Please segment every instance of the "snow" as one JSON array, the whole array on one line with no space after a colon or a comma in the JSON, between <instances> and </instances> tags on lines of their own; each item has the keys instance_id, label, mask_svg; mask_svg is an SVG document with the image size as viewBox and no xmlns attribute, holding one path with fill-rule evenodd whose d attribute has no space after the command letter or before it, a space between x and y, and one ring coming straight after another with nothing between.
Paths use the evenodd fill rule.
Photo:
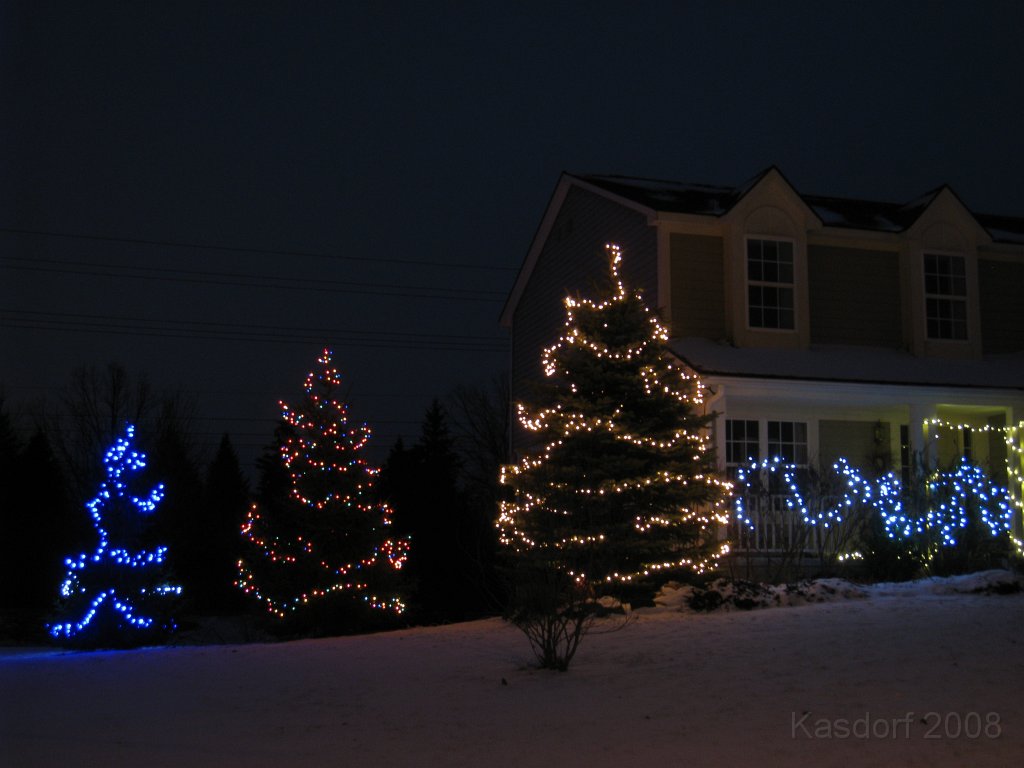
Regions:
<instances>
[{"instance_id":1,"label":"snow","mask_svg":"<svg viewBox=\"0 0 1024 768\"><path fill-rule=\"evenodd\" d=\"M881 384L915 384L925 386L962 386L994 388L1020 389L1024 380L1024 354L1014 353L990 355L980 359L961 359L919 358L901 350L876 347L830 344L816 344L804 349L762 348L739 348L699 337L675 338L670 343L671 350L699 372L706 375L731 375Z\"/></svg>"},{"instance_id":2,"label":"snow","mask_svg":"<svg viewBox=\"0 0 1024 768\"><path fill-rule=\"evenodd\" d=\"M965 577L863 587L848 593L838 582L809 589L831 600L769 610L692 613L662 607L637 611L623 630L587 636L568 674L535 670L524 636L498 619L380 634L271 644L166 647L117 652L71 653L46 649L0 650L0 765L7 766L405 766L613 766L650 764L718 766L791 765L1005 766L1018 764L1024 748L1024 593L994 594L1012 578L1003 571Z\"/></svg>"}]
</instances>

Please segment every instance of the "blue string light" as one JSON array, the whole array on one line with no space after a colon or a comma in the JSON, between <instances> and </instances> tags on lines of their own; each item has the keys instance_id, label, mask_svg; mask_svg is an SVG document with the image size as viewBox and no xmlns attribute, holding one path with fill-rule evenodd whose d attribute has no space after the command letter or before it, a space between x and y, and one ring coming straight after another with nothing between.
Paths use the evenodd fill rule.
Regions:
<instances>
[{"instance_id":1,"label":"blue string light","mask_svg":"<svg viewBox=\"0 0 1024 768\"><path fill-rule=\"evenodd\" d=\"M66 559L67 572L59 590L68 614L78 609L81 618L50 625L49 632L54 637L68 640L79 638L97 626L99 618L105 610L120 630L173 629L173 621L163 621L147 614L158 601L181 594L181 587L161 582L159 571L166 561L167 547L159 546L152 550L129 551L121 541L117 547L111 547L111 525L104 519L109 514L122 529L132 529L130 517L136 514L147 516L153 513L166 492L160 483L147 494L137 497L129 491L126 475L141 471L146 465L145 454L131 450L135 427L128 425L124 436L117 439L103 457L106 479L102 481L96 496L86 506L97 532L99 541L95 551ZM101 581L114 582L117 586L106 585L90 598L91 588ZM105 639L95 638L97 644L106 643Z\"/></svg>"},{"instance_id":2,"label":"blue string light","mask_svg":"<svg viewBox=\"0 0 1024 768\"><path fill-rule=\"evenodd\" d=\"M973 511L985 530L994 538L1011 534L1014 508L1009 490L989 481L984 470L965 459L952 471L936 471L928 478L920 509L909 509L908 492L895 474L890 472L875 480L867 479L843 457L837 460L832 467L844 483L844 492L836 501L813 513L809 512L797 478L797 466L785 463L779 456L738 467L737 485L741 490L734 501L734 518L741 526L753 530L755 526L746 507L746 497L766 492L764 482L773 475L781 475L784 484L787 508L799 514L803 524L827 528L842 523L849 510L858 505L873 507L881 517L887 537L893 541L932 540L941 547L956 547L960 534L970 525Z\"/></svg>"}]
</instances>

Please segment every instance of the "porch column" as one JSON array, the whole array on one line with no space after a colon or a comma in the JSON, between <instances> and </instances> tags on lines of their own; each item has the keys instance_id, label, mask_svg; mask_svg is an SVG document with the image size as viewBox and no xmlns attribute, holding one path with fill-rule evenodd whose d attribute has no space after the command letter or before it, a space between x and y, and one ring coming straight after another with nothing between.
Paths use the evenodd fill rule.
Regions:
<instances>
[{"instance_id":1,"label":"porch column","mask_svg":"<svg viewBox=\"0 0 1024 768\"><path fill-rule=\"evenodd\" d=\"M936 405L929 403L911 403L909 407L909 426L911 455L912 461L919 459L923 468L933 468L938 461L938 429L932 425L926 425L927 421L935 417L937 412Z\"/></svg>"}]
</instances>

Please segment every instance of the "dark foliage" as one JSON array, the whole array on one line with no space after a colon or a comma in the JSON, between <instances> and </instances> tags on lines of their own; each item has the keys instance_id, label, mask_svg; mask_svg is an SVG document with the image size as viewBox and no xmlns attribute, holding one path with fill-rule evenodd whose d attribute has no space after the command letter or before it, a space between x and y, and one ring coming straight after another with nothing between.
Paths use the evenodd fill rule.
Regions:
<instances>
[{"instance_id":1,"label":"dark foliage","mask_svg":"<svg viewBox=\"0 0 1024 768\"><path fill-rule=\"evenodd\" d=\"M429 623L456 621L493 613L495 609L488 570L493 562L493 521L493 512L487 513L484 500L471 496L460 483L464 466L451 433L446 410L436 399L424 415L420 440L409 450L400 441L394 446L382 471L378 490L394 511L394 525L399 534L408 536L412 543L405 575L410 585L410 620Z\"/></svg>"},{"instance_id":2,"label":"dark foliage","mask_svg":"<svg viewBox=\"0 0 1024 768\"><path fill-rule=\"evenodd\" d=\"M64 560L70 551L78 551L94 543L95 535L85 516L71 505L63 474L43 432L36 432L24 447L18 448L8 425L0 421L0 603L6 634L19 639L36 641L45 637L44 625L52 610L55 595L64 573Z\"/></svg>"}]
</instances>

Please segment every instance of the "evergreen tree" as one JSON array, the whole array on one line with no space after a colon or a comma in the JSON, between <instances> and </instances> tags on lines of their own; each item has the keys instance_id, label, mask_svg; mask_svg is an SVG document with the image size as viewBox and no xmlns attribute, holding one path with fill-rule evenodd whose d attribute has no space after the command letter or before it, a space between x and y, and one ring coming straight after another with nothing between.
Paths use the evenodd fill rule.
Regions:
<instances>
[{"instance_id":1,"label":"evergreen tree","mask_svg":"<svg viewBox=\"0 0 1024 768\"><path fill-rule=\"evenodd\" d=\"M123 437L117 439L103 459L106 478L101 482L97 496L86 504L99 539L95 551L66 559L67 571L61 590L60 613L65 620L50 626L50 633L65 643L82 647L128 647L161 639L175 627L168 613L170 600L181 593L181 587L167 583L163 572L168 548L161 546L146 550L141 544L146 535L147 519L156 509L165 494L162 484L141 495L135 495L130 484L130 478L146 466L146 455L132 450L134 427L128 426Z\"/></svg>"},{"instance_id":2,"label":"evergreen tree","mask_svg":"<svg viewBox=\"0 0 1024 768\"><path fill-rule=\"evenodd\" d=\"M410 553L408 566L409 578L414 585L412 600L414 618L427 622L452 621L484 613L479 573L471 558L473 528L471 515L459 482L461 464L449 429L447 412L436 398L425 414L420 438L413 448L406 450L400 440L394 447L382 472L381 493L394 509L396 529L409 536L414 545Z\"/></svg>"},{"instance_id":3,"label":"evergreen tree","mask_svg":"<svg viewBox=\"0 0 1024 768\"><path fill-rule=\"evenodd\" d=\"M245 554L239 565L238 586L246 593L259 600L270 613L282 619L299 612L313 616L313 631L335 631L351 627L367 617L364 609L401 613L405 605L390 588L407 555L408 543L392 535L389 508L374 500L373 485L378 471L359 456L371 436L367 425L349 426L346 405L338 399L341 377L332 364L330 349L317 358L320 368L307 376L302 404L294 409L281 402L283 415L279 428L280 460L289 477L288 495L282 498L267 487L269 506L252 505L243 527Z\"/></svg>"},{"instance_id":4,"label":"evergreen tree","mask_svg":"<svg viewBox=\"0 0 1024 768\"><path fill-rule=\"evenodd\" d=\"M230 439L226 433L222 437L217 453L208 468L203 491L200 528L198 536L196 582L201 594L195 601L199 610L233 610L240 606L239 593L233 583L237 575L238 561L242 554L242 541L239 534L249 507L249 487Z\"/></svg>"},{"instance_id":5,"label":"evergreen tree","mask_svg":"<svg viewBox=\"0 0 1024 768\"><path fill-rule=\"evenodd\" d=\"M65 555L73 547L85 545L89 540L89 527L70 505L65 480L44 433L37 431L23 448L5 460L0 489L0 602L11 634L24 639L37 639L43 636L43 622L52 609L54 589L60 583Z\"/></svg>"},{"instance_id":6,"label":"evergreen tree","mask_svg":"<svg viewBox=\"0 0 1024 768\"><path fill-rule=\"evenodd\" d=\"M503 482L512 490L512 499L501 504L501 540L516 554L514 560L565 574L591 595L624 595L633 584L679 569L706 570L721 551L715 523L723 523L729 487L716 476L715 461L704 431L713 416L703 414L701 383L686 373L667 348L667 331L644 304L640 293L629 293L619 280L619 248L610 245L611 281L604 300L566 299L565 331L557 343L543 352L542 363L548 382L539 388L539 400L530 408L518 405L521 423L535 438L534 448L517 463L503 468Z\"/></svg>"},{"instance_id":7,"label":"evergreen tree","mask_svg":"<svg viewBox=\"0 0 1024 768\"><path fill-rule=\"evenodd\" d=\"M207 598L206 585L203 581L204 551L207 546L204 513L202 502L203 484L197 459L179 421L174 419L160 419L150 452L148 474L164 481L167 491L148 531L147 544L152 545L159 541L168 547L168 569L177 583L182 585L187 607L191 609L202 603Z\"/></svg>"}]
</instances>

